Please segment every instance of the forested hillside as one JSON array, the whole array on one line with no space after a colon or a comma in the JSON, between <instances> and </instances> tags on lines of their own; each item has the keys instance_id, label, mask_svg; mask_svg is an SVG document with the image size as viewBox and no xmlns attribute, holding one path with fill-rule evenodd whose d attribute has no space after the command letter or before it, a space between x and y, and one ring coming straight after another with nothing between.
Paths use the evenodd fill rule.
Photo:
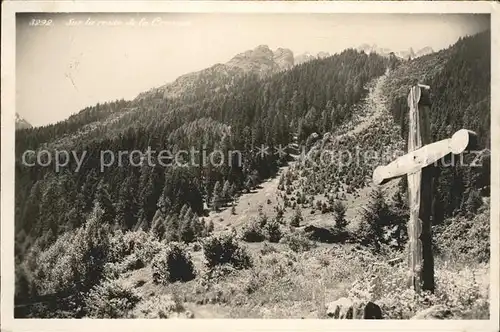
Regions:
<instances>
[{"instance_id":1,"label":"forested hillside","mask_svg":"<svg viewBox=\"0 0 500 332\"><path fill-rule=\"evenodd\" d=\"M387 102L395 121L401 125L401 137L407 140L407 94L411 85L417 83L428 84L431 88L431 133L433 141L451 137L457 130L464 128L474 131L478 134L478 141L477 151L464 156L465 161L464 165L458 165L460 160L456 160L456 167L438 167L439 181L435 187L437 200L435 208L436 220L441 221L446 218L460 213L475 212L480 203L480 196L489 195L490 175L490 165L489 150L491 143L490 125L491 121L490 104L490 32L488 31L472 37L461 38L456 44L442 51L409 61L398 67L388 81L384 91L388 97ZM472 163L483 167L469 167Z\"/></svg>"},{"instance_id":2,"label":"forested hillside","mask_svg":"<svg viewBox=\"0 0 500 332\"><path fill-rule=\"evenodd\" d=\"M316 130L321 118L329 117L333 120L321 123L325 130L330 130L336 124L349 118L351 108L365 93L364 86L369 80L384 73L387 60L375 55L368 55L352 50L347 50L339 54L325 59L312 61L263 79L251 74L245 76L227 92L193 95L163 100L159 103L142 98L129 102L124 101L92 107L62 123L45 127L19 131L16 138L18 161L16 167L16 256L19 262L34 244L40 253L64 234L75 231L86 224L87 219L96 214L96 210L103 209L102 219L95 223L100 227L126 230L140 228L149 231L156 213L160 213L165 221L179 217L179 213L187 209L199 216L203 215L203 202L212 207L214 196L221 196L230 201L244 190L252 189L262 180L275 172L281 161L274 154L260 159L254 148L263 144L272 147L290 143L294 132L300 127L302 138ZM99 172L99 151L130 151L135 150L188 149L192 147L205 147L208 152L216 148L225 152L239 150L243 154L241 167L225 163L219 167L148 167L112 167ZM59 140L69 134L66 148L88 153L84 165L76 174L74 164L57 173L50 167L26 167L20 164L21 154L27 149L35 149ZM70 138L77 129L96 121L104 122L105 114L124 112L127 107L133 109L108 125L99 127L87 134ZM44 293L43 285L37 292Z\"/></svg>"},{"instance_id":3,"label":"forested hillside","mask_svg":"<svg viewBox=\"0 0 500 332\"><path fill-rule=\"evenodd\" d=\"M406 138L406 94L415 82L431 85L433 139L446 138L461 127L477 131L482 149L489 146L489 62L489 32L462 39L448 49L408 61L402 61L348 49L338 54L292 66L269 65L269 72L262 74L263 67L238 63L239 69L222 64L181 78L169 85L140 94L135 100L98 104L54 125L16 131L16 244L16 315L22 317L167 317L187 311L185 305L229 304L238 309L227 316L260 317L266 314L253 311L264 306L271 317L284 313L301 315L313 305L315 315L324 316L326 296L344 294L335 287L349 284L356 275L345 267L351 265L361 276L364 265L391 257L402 252L406 240L403 227L407 217L404 180L392 190L390 199L380 190L372 190L371 172L379 164L362 161L342 167L315 165L322 150L340 151L371 150L403 151ZM438 233L442 245L450 242L477 213L481 226L474 230L475 239L487 245L485 215L489 212L489 169L487 157L482 168L442 168L436 192L436 212L441 223L455 222L451 232ZM176 151L193 149L223 152L214 159L222 163L150 166L139 157L103 168L100 161L101 151ZM57 172L53 166L22 166L21 155L27 150L69 150L85 158L81 166L74 160ZM309 158L275 154L275 149L287 146L302 147ZM223 220L223 213L243 219L244 227L236 229ZM388 309L387 317L409 318L421 305L407 312ZM243 195L262 202L255 214L249 199L245 210ZM322 285L310 285L313 291L324 295L306 293L303 283L321 280ZM313 235L317 218L331 225ZM244 241L265 243L249 251L240 243ZM383 308L393 308L388 297L379 292ZM438 293L436 301L444 303L446 295ZM258 153L261 146L268 147L270 154ZM483 298L478 289L470 297ZM462 303L454 293L449 299ZM173 297L164 297L162 287ZM367 258L356 256L359 249ZM353 227L354 218L361 222ZM368 207L358 212L359 205ZM309 257L303 252L314 251Z\"/></svg>"}]
</instances>

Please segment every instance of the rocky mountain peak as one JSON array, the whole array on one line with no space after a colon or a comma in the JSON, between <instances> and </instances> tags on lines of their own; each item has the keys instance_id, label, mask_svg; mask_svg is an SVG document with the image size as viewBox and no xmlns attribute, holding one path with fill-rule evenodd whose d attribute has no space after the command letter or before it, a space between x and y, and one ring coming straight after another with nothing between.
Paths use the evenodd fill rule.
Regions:
<instances>
[{"instance_id":1,"label":"rocky mountain peak","mask_svg":"<svg viewBox=\"0 0 500 332\"><path fill-rule=\"evenodd\" d=\"M320 52L317 54L317 58L320 59L321 59L331 56L331 54L327 52L322 52L324 51Z\"/></svg>"},{"instance_id":2,"label":"rocky mountain peak","mask_svg":"<svg viewBox=\"0 0 500 332\"><path fill-rule=\"evenodd\" d=\"M316 59L316 56L313 55L307 52L305 53L303 53L296 56L294 60L295 65L299 65L299 64L303 63Z\"/></svg>"},{"instance_id":3,"label":"rocky mountain peak","mask_svg":"<svg viewBox=\"0 0 500 332\"><path fill-rule=\"evenodd\" d=\"M237 67L242 69L246 72L256 72L260 74L264 74L277 71L291 68L294 64L293 59L293 53L289 49L279 48L274 52L266 45L260 45L255 48L238 54L226 64L231 67Z\"/></svg>"},{"instance_id":4,"label":"rocky mountain peak","mask_svg":"<svg viewBox=\"0 0 500 332\"><path fill-rule=\"evenodd\" d=\"M32 128L32 125L29 123L17 113L16 112L15 125L15 129L17 130L19 129Z\"/></svg>"},{"instance_id":5,"label":"rocky mountain peak","mask_svg":"<svg viewBox=\"0 0 500 332\"><path fill-rule=\"evenodd\" d=\"M294 58L293 53L291 50L283 48L278 48L274 53L273 57L274 61L278 66L280 70L285 70L291 68L294 64Z\"/></svg>"}]
</instances>

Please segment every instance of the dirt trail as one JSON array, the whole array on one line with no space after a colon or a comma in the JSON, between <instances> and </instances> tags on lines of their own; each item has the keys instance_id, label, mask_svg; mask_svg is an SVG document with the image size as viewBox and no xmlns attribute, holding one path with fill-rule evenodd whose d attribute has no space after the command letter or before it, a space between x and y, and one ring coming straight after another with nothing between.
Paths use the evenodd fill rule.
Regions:
<instances>
[{"instance_id":1,"label":"dirt trail","mask_svg":"<svg viewBox=\"0 0 500 332\"><path fill-rule=\"evenodd\" d=\"M290 168L295 168L292 161L289 165L281 168L276 176L260 184L259 188L253 192L248 194L243 194L235 203L236 215L231 214L231 206L220 212L211 212L206 219L214 221L215 231L218 232L228 230L232 227L239 228L247 221L258 216L259 211L259 207L262 207L262 212L269 216L275 215L275 208L278 204L282 204L282 199L278 195L279 192L278 187L280 175L284 173ZM382 89L389 74L388 70L386 73L373 81L369 88L369 92L367 96L360 106L360 113L354 121L354 125L350 123L346 125L344 133L335 137L337 140L346 135L356 135L366 130L375 122L380 120L381 116L388 112L385 106L385 99ZM355 198L348 195L347 199L348 213L348 217L354 216L358 208L365 203L366 198L372 187L368 187L360 190L360 197ZM311 221L321 217L320 215L314 216L308 216L304 216ZM286 219L292 212L288 209L284 216Z\"/></svg>"},{"instance_id":2,"label":"dirt trail","mask_svg":"<svg viewBox=\"0 0 500 332\"><path fill-rule=\"evenodd\" d=\"M366 102L365 109L370 112L368 116L364 117L363 121L353 128L344 135L355 135L360 133L368 129L371 124L378 120L382 114L386 111L385 104L385 100L382 89L384 85L387 78L388 72L377 79L374 87L370 91L365 101Z\"/></svg>"},{"instance_id":3,"label":"dirt trail","mask_svg":"<svg viewBox=\"0 0 500 332\"><path fill-rule=\"evenodd\" d=\"M260 184L259 188L252 193L244 194L235 202L236 215L231 213L231 206L220 212L211 212L206 219L213 221L216 233L228 230L234 226L238 231L245 223L253 218L258 218L260 207L266 215L273 217L276 213L274 208L283 202L278 189L280 175L284 173L289 169L294 169L294 162L290 162L288 166L282 167L276 176ZM334 139L340 139L345 135L357 135L368 129L374 123L383 119L387 112L382 88L389 73L387 72L372 82L368 95L360 105L361 109L354 121L346 125L342 135L337 135ZM198 318L221 318L230 316L229 308L219 305L198 305L190 302L186 307ZM368 186L361 190L357 198L351 195L347 196L346 204L348 208L347 214L348 218L353 218L358 212L359 207L365 204L372 186ZM303 209L304 224L321 223L323 218L331 224L331 214L317 214L311 215L309 209ZM287 208L284 215L285 219L289 218L294 211Z\"/></svg>"},{"instance_id":4,"label":"dirt trail","mask_svg":"<svg viewBox=\"0 0 500 332\"><path fill-rule=\"evenodd\" d=\"M259 207L262 207L262 211L268 215L272 215L274 211L274 208L280 200L277 195L280 175L287 171L289 166L281 167L276 176L260 184L258 189L250 193L241 195L235 204L236 215L232 215L230 206L224 210L219 212L210 212L207 221L211 219L214 223L214 231L220 231L227 230L231 227L237 228L241 226L252 217L257 217L259 212ZM268 205L268 199L270 202Z\"/></svg>"},{"instance_id":5,"label":"dirt trail","mask_svg":"<svg viewBox=\"0 0 500 332\"><path fill-rule=\"evenodd\" d=\"M374 123L378 121L383 121L383 116L390 114L386 107L386 97L385 97L382 89L390 72L386 71L384 75L378 78L374 86L370 91L365 101L364 108L370 112L356 127L349 131L343 135L356 135L365 131ZM369 195L375 186L371 181L369 185L363 188L358 191L358 196L356 197L351 194L348 194L346 204L348 208L346 216L351 220L354 220L359 214L358 212L360 208L366 204L369 198ZM399 181L392 181L383 186L382 189L389 197L395 191ZM340 138L342 135L337 137Z\"/></svg>"}]
</instances>

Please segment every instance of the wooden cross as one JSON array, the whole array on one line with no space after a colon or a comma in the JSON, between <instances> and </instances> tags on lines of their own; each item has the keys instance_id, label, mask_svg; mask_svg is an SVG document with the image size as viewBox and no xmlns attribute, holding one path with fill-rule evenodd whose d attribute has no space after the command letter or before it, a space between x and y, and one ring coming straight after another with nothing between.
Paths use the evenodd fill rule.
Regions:
<instances>
[{"instance_id":1,"label":"wooden cross","mask_svg":"<svg viewBox=\"0 0 500 332\"><path fill-rule=\"evenodd\" d=\"M450 154L460 154L475 144L476 140L475 133L465 129L458 130L451 138L432 143L430 141L429 109L430 109L429 87L419 84L412 87L408 96L409 118L408 153L385 166L378 166L373 173L373 180L376 185L380 185L398 177L407 176L409 197L410 217L408 225L409 247L408 255L409 273L409 283L418 294L421 290L434 291L434 265L432 249L432 237L431 233L432 213L433 172L431 168L433 163Z\"/></svg>"}]
</instances>

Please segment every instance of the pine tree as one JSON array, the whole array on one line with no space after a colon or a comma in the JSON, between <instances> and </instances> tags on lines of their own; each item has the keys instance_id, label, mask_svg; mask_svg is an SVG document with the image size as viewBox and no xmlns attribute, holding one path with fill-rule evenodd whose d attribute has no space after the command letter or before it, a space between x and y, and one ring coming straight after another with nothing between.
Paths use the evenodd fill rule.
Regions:
<instances>
[{"instance_id":1,"label":"pine tree","mask_svg":"<svg viewBox=\"0 0 500 332\"><path fill-rule=\"evenodd\" d=\"M159 239L163 239L164 236L166 231L165 226L165 220L160 210L157 210L157 211L154 216L152 221L152 225L150 229L150 233L157 237Z\"/></svg>"},{"instance_id":2,"label":"pine tree","mask_svg":"<svg viewBox=\"0 0 500 332\"><path fill-rule=\"evenodd\" d=\"M198 217L199 216L194 215L192 220L191 223L193 232L195 239L204 236L204 227L205 227L204 223L202 223Z\"/></svg>"},{"instance_id":3,"label":"pine tree","mask_svg":"<svg viewBox=\"0 0 500 332\"><path fill-rule=\"evenodd\" d=\"M346 208L344 204L340 201L336 201L333 206L333 211L335 222L335 228L340 231L344 231L347 225L346 214Z\"/></svg>"},{"instance_id":4,"label":"pine tree","mask_svg":"<svg viewBox=\"0 0 500 332\"><path fill-rule=\"evenodd\" d=\"M229 195L231 200L234 200L237 193L236 183L232 183L229 190Z\"/></svg>"},{"instance_id":5,"label":"pine tree","mask_svg":"<svg viewBox=\"0 0 500 332\"><path fill-rule=\"evenodd\" d=\"M95 199L95 204L99 204L103 211L103 214L101 220L108 225L112 225L115 219L116 213L115 208L113 204L113 201L109 193L109 186L102 179L98 184Z\"/></svg>"},{"instance_id":6,"label":"pine tree","mask_svg":"<svg viewBox=\"0 0 500 332\"><path fill-rule=\"evenodd\" d=\"M179 218L178 216L174 214L175 215L170 215L165 221L165 239L168 241L179 241L180 239L179 231L180 225Z\"/></svg>"},{"instance_id":7,"label":"pine tree","mask_svg":"<svg viewBox=\"0 0 500 332\"><path fill-rule=\"evenodd\" d=\"M362 226L362 243L366 245L370 244L374 246L375 250L380 250L380 243L383 242L383 230L382 226L390 223L390 213L389 208L386 202L381 189L377 188L372 191L370 195L370 200L367 205L363 208L362 213L361 228Z\"/></svg>"},{"instance_id":8,"label":"pine tree","mask_svg":"<svg viewBox=\"0 0 500 332\"><path fill-rule=\"evenodd\" d=\"M81 261L84 265L79 267L84 269L80 275L83 279L83 285L84 289L88 289L99 282L103 273L109 250L109 239L108 235L109 231L109 225L105 210L100 205L99 201L96 201L94 208L89 217L82 231L80 239L81 244L75 246L84 254Z\"/></svg>"},{"instance_id":9,"label":"pine tree","mask_svg":"<svg viewBox=\"0 0 500 332\"><path fill-rule=\"evenodd\" d=\"M116 223L123 229L128 230L132 229L137 222L138 206L134 195L135 189L133 177L127 177L124 183L120 188L118 197L118 201L116 205Z\"/></svg>"},{"instance_id":10,"label":"pine tree","mask_svg":"<svg viewBox=\"0 0 500 332\"><path fill-rule=\"evenodd\" d=\"M212 195L211 204L212 208L214 211L218 211L220 207L221 199L221 192L220 183L218 180L215 184Z\"/></svg>"},{"instance_id":11,"label":"pine tree","mask_svg":"<svg viewBox=\"0 0 500 332\"><path fill-rule=\"evenodd\" d=\"M33 186L30 191L30 193L25 205L21 220L16 220L16 228L20 230L20 229L24 229L28 234L31 232L32 228L36 229L37 223L40 217L41 207L41 201L43 193L42 182L38 180Z\"/></svg>"},{"instance_id":12,"label":"pine tree","mask_svg":"<svg viewBox=\"0 0 500 332\"><path fill-rule=\"evenodd\" d=\"M185 219L186 215L187 215L189 210L189 206L186 204L184 204L181 209L179 213L179 218L181 221Z\"/></svg>"},{"instance_id":13,"label":"pine tree","mask_svg":"<svg viewBox=\"0 0 500 332\"><path fill-rule=\"evenodd\" d=\"M214 230L214 224L212 220L210 220L206 228L206 232L207 236L211 234Z\"/></svg>"},{"instance_id":14,"label":"pine tree","mask_svg":"<svg viewBox=\"0 0 500 332\"><path fill-rule=\"evenodd\" d=\"M247 192L247 193L251 193L250 192L252 188L252 182L250 178L249 177L245 183L245 188Z\"/></svg>"},{"instance_id":15,"label":"pine tree","mask_svg":"<svg viewBox=\"0 0 500 332\"><path fill-rule=\"evenodd\" d=\"M85 211L85 199L82 193L78 192L73 207L70 211L69 214L69 219L71 222L71 229L75 229L83 225L86 219L87 214Z\"/></svg>"},{"instance_id":16,"label":"pine tree","mask_svg":"<svg viewBox=\"0 0 500 332\"><path fill-rule=\"evenodd\" d=\"M231 185L229 181L227 179L224 183L224 185L221 194L222 201L227 203L227 202L231 200L230 191Z\"/></svg>"},{"instance_id":17,"label":"pine tree","mask_svg":"<svg viewBox=\"0 0 500 332\"><path fill-rule=\"evenodd\" d=\"M483 203L482 198L477 189L471 188L468 192L467 199L465 203L465 214L468 216L474 216Z\"/></svg>"},{"instance_id":18,"label":"pine tree","mask_svg":"<svg viewBox=\"0 0 500 332\"><path fill-rule=\"evenodd\" d=\"M409 208L407 202L404 198L402 192L404 189L400 185L400 188L395 194L393 198L393 203L391 209L391 214L392 222L395 226L395 233L394 235L399 249L401 249L408 238L407 229L407 223L409 219Z\"/></svg>"},{"instance_id":19,"label":"pine tree","mask_svg":"<svg viewBox=\"0 0 500 332\"><path fill-rule=\"evenodd\" d=\"M290 225L294 227L300 227L300 224L303 220L301 209L299 205L297 205L294 215L291 220Z\"/></svg>"},{"instance_id":20,"label":"pine tree","mask_svg":"<svg viewBox=\"0 0 500 332\"><path fill-rule=\"evenodd\" d=\"M59 213L58 197L55 183L50 183L44 193L42 198L40 212L40 216L42 219L37 227L37 233L35 234L41 235L50 230L54 236L57 236L59 232L59 227L58 223Z\"/></svg>"},{"instance_id":21,"label":"pine tree","mask_svg":"<svg viewBox=\"0 0 500 332\"><path fill-rule=\"evenodd\" d=\"M180 226L179 230L180 238L183 242L190 243L194 240L195 235L193 229L192 220L194 219L188 218L184 220L183 220Z\"/></svg>"}]
</instances>

